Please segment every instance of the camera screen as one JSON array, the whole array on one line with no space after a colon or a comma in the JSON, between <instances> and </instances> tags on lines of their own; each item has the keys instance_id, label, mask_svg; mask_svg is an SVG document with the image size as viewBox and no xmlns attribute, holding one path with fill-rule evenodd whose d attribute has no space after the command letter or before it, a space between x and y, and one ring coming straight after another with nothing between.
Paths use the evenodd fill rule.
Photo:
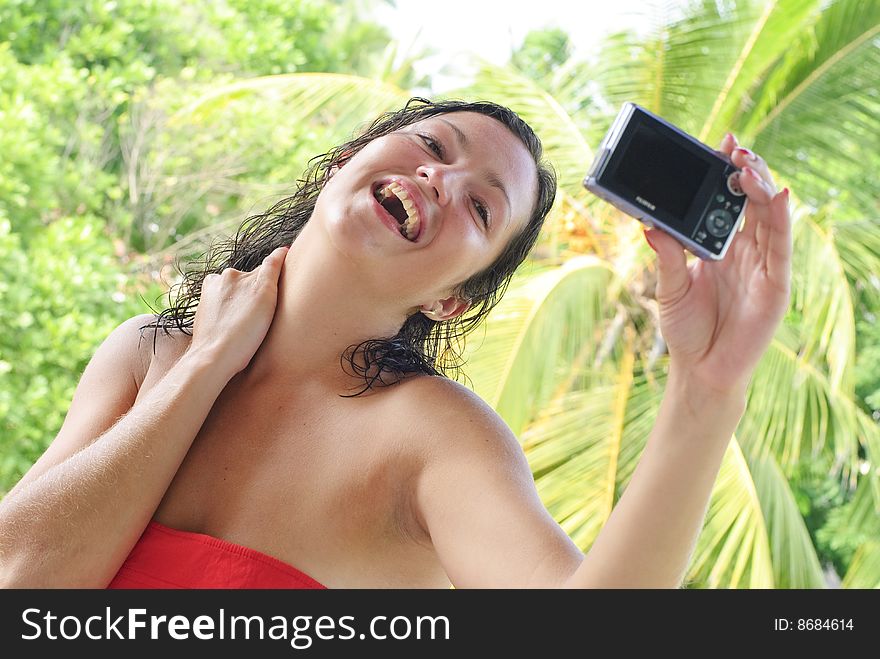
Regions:
<instances>
[{"instance_id":1,"label":"camera screen","mask_svg":"<svg viewBox=\"0 0 880 659\"><path fill-rule=\"evenodd\" d=\"M683 148L671 139L639 121L612 177L617 183L655 206L676 229L684 229L684 219L709 169L706 162Z\"/></svg>"}]
</instances>

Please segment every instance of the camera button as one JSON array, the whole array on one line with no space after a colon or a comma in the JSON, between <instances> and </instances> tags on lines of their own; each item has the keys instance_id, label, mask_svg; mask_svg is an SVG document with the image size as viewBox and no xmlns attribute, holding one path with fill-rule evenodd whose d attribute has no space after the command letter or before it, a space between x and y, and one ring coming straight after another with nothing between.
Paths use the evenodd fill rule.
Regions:
<instances>
[{"instance_id":1,"label":"camera button","mask_svg":"<svg viewBox=\"0 0 880 659\"><path fill-rule=\"evenodd\" d=\"M732 228L733 224L733 217L729 212L723 209L717 209L710 212L706 220L706 230L712 235L720 238L726 236Z\"/></svg>"},{"instance_id":2,"label":"camera button","mask_svg":"<svg viewBox=\"0 0 880 659\"><path fill-rule=\"evenodd\" d=\"M739 181L740 173L741 172L737 171L729 175L727 179L727 186L731 193L737 196L745 196Z\"/></svg>"}]
</instances>

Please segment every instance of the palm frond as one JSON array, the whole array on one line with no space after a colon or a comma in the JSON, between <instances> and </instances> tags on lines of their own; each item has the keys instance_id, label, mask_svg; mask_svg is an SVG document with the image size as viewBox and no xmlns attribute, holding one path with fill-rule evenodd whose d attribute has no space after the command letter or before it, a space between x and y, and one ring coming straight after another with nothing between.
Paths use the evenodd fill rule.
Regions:
<instances>
[{"instance_id":1,"label":"palm frond","mask_svg":"<svg viewBox=\"0 0 880 659\"><path fill-rule=\"evenodd\" d=\"M719 142L725 131L734 127L737 119L749 102L750 89L781 56L785 55L792 41L816 20L819 0L780 0L782 1L737 3L726 19L733 23L736 57L725 65L727 72L716 95L711 109L706 116L697 135L702 141Z\"/></svg>"},{"instance_id":2,"label":"palm frond","mask_svg":"<svg viewBox=\"0 0 880 659\"><path fill-rule=\"evenodd\" d=\"M755 457L773 454L787 474L803 456L821 457L829 468L842 468L844 477L854 482L857 467L859 444L880 436L880 430L873 424L864 423L864 413L853 403L855 344L854 313L846 264L837 250L839 240L812 217L799 212L795 228L791 308L785 324L781 326L755 373L750 387L748 405L740 427L744 450Z\"/></svg>"},{"instance_id":3,"label":"palm frond","mask_svg":"<svg viewBox=\"0 0 880 659\"><path fill-rule=\"evenodd\" d=\"M787 474L800 459L817 459L827 466L841 469L844 477L853 480L857 469L858 447L878 436L880 428L873 424L848 396L834 391L826 375L799 355L786 327L781 327L758 366L750 385L746 410L738 430L739 435L745 438L744 449L752 456L774 455Z\"/></svg>"},{"instance_id":4,"label":"palm frond","mask_svg":"<svg viewBox=\"0 0 880 659\"><path fill-rule=\"evenodd\" d=\"M711 588L774 588L774 572L770 544L761 505L750 470L738 443L734 438L726 451L711 499L703 529L698 539L685 582L689 586L703 586Z\"/></svg>"},{"instance_id":5,"label":"palm frond","mask_svg":"<svg viewBox=\"0 0 880 659\"><path fill-rule=\"evenodd\" d=\"M859 295L863 296L868 304L874 308L880 307L880 217L876 217L847 222L834 222L831 229L836 251L840 259L851 285Z\"/></svg>"},{"instance_id":6,"label":"palm frond","mask_svg":"<svg viewBox=\"0 0 880 659\"><path fill-rule=\"evenodd\" d=\"M471 98L487 98L506 105L518 113L535 131L540 138L549 157L556 170L560 187L571 196L583 198L587 195L580 184L593 158L593 152L580 130L568 113L553 96L532 80L523 76L509 67L500 67L484 62L472 85L453 94Z\"/></svg>"},{"instance_id":7,"label":"palm frond","mask_svg":"<svg viewBox=\"0 0 880 659\"><path fill-rule=\"evenodd\" d=\"M528 459L535 475L538 492L549 512L582 550L587 550L607 520L616 502L616 486L624 424L623 413L631 385L631 373L624 367L631 364L624 360L619 382L568 393L545 408L545 414L522 434L522 438Z\"/></svg>"},{"instance_id":8,"label":"palm frond","mask_svg":"<svg viewBox=\"0 0 880 659\"><path fill-rule=\"evenodd\" d=\"M464 352L467 362L467 374L474 384L474 390L495 409L518 436L525 425L552 396L562 382L581 372L584 365L591 364L605 326L602 319L608 317L607 307L614 296L614 279L607 265L592 257L578 257L557 268L541 271L536 275L521 275L486 321L483 341L469 341Z\"/></svg>"},{"instance_id":9,"label":"palm frond","mask_svg":"<svg viewBox=\"0 0 880 659\"><path fill-rule=\"evenodd\" d=\"M842 581L842 587L849 589L880 589L880 541L865 542L859 547L847 572Z\"/></svg>"},{"instance_id":10,"label":"palm frond","mask_svg":"<svg viewBox=\"0 0 880 659\"><path fill-rule=\"evenodd\" d=\"M774 576L775 588L823 588L825 584L822 569L814 547L787 480L772 455L764 458L747 458L768 531Z\"/></svg>"},{"instance_id":11,"label":"palm frond","mask_svg":"<svg viewBox=\"0 0 880 659\"><path fill-rule=\"evenodd\" d=\"M792 310L797 315L796 323L800 339L798 353L805 362L821 363L822 370L827 373L832 392L841 392L850 397L854 391L853 370L855 355L855 327L853 306L845 267L838 254L835 237L806 215L801 215L794 227L794 248L792 268Z\"/></svg>"},{"instance_id":12,"label":"palm frond","mask_svg":"<svg viewBox=\"0 0 880 659\"><path fill-rule=\"evenodd\" d=\"M817 532L817 538L840 556L846 564L851 565L858 548L868 542L880 542L880 498L877 499L874 487L880 477L877 468L872 466L872 470L864 477L860 479L851 500L844 505L830 511L825 523Z\"/></svg>"},{"instance_id":13,"label":"palm frond","mask_svg":"<svg viewBox=\"0 0 880 659\"><path fill-rule=\"evenodd\" d=\"M681 16L672 15L668 10L649 36L624 31L610 36L603 44L593 73L601 96L615 108L627 100L636 101L657 112L705 142L715 143L732 127L731 120L751 84L786 51L787 45L814 11L818 0L778 0L773 2L749 1L727 4L703 2L690 4Z\"/></svg>"},{"instance_id":14,"label":"palm frond","mask_svg":"<svg viewBox=\"0 0 880 659\"><path fill-rule=\"evenodd\" d=\"M811 207L821 208L830 198L855 217L877 215L880 185L873 173L880 165L880 97L874 72L880 69L880 6L873 0L837 0L828 4L810 0L780 0L730 3L692 3L681 17L661 22L650 36L625 31L606 38L595 64L587 68L597 100L589 104L586 118L575 116L572 121L588 126L585 133L592 140L604 133L623 101L634 101L648 107L712 146L717 144L725 131L733 131L743 143L757 150Z\"/></svg>"},{"instance_id":15,"label":"palm frond","mask_svg":"<svg viewBox=\"0 0 880 659\"><path fill-rule=\"evenodd\" d=\"M238 81L215 88L177 111L169 120L169 124L185 123L198 125L210 122L230 105L238 101L263 104L284 109L276 120L289 124L306 121L321 113L332 118L333 123L349 131L382 112L402 106L411 94L395 86L365 77L332 73L293 73L258 77Z\"/></svg>"},{"instance_id":16,"label":"palm frond","mask_svg":"<svg viewBox=\"0 0 880 659\"><path fill-rule=\"evenodd\" d=\"M873 173L877 169L880 150L880 100L876 73L880 67L880 5L874 0L836 0L825 7L812 25L806 26L797 38L786 46L786 54L763 78L760 86L752 90L750 102L744 105L738 128L769 161L773 162L803 199L813 207L822 207L828 199L835 199L858 215L873 217L877 214L880 185Z\"/></svg>"}]
</instances>

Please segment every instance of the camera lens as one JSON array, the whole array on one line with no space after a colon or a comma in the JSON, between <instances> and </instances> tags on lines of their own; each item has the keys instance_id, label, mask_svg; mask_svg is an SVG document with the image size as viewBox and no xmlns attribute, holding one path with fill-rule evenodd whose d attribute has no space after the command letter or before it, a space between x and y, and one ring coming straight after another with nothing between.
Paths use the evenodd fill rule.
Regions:
<instances>
[{"instance_id":1,"label":"camera lens","mask_svg":"<svg viewBox=\"0 0 880 659\"><path fill-rule=\"evenodd\" d=\"M730 231L733 224L733 217L729 212L723 209L716 209L710 212L706 220L706 230L715 237L725 237Z\"/></svg>"}]
</instances>

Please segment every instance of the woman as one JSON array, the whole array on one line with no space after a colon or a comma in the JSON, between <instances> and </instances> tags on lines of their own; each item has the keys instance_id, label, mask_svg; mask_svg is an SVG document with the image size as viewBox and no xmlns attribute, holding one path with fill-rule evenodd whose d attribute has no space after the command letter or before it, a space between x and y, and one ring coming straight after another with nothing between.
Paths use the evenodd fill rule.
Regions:
<instances>
[{"instance_id":1,"label":"woman","mask_svg":"<svg viewBox=\"0 0 880 659\"><path fill-rule=\"evenodd\" d=\"M726 446L744 409L746 385L788 304L791 248L787 190L777 194L765 162L726 136L720 148L743 170L742 185L749 199L746 222L723 262L688 265L678 242L654 229L645 234L658 256L657 298L671 359L667 387L657 421L632 480L586 557L543 509L518 441L493 410L465 387L437 375L450 363L450 338L471 328L491 307L533 244L554 197L554 177L541 163L541 143L515 114L492 104L435 103L414 99L402 111L381 117L360 137L330 152L312 168L297 195L247 226L203 272L189 275L187 296L160 317L136 316L114 330L87 366L59 436L0 505L0 552L4 585L38 587L170 586L485 587L680 587ZM167 329L141 345L139 329L150 321Z\"/></svg>"}]
</instances>

